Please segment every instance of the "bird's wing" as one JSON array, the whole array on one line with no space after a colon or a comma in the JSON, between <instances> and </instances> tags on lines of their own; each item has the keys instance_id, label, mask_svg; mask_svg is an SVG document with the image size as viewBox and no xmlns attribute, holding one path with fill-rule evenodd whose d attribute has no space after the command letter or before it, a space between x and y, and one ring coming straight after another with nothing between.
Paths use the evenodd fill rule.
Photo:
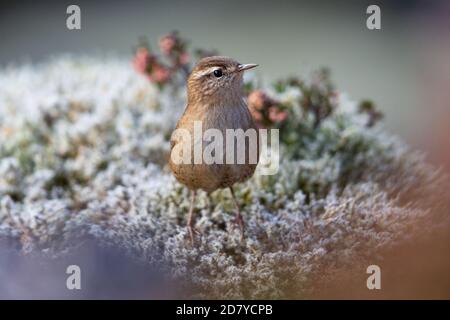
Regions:
<instances>
[{"instance_id":1,"label":"bird's wing","mask_svg":"<svg viewBox=\"0 0 450 320\"><path fill-rule=\"evenodd\" d=\"M184 111L182 115L177 123L176 128L175 126L174 132L181 127L182 127L183 123L184 123L184 119L186 114L187 106L186 106ZM172 133L170 140L170 149L172 150L173 148L178 142L177 136Z\"/></svg>"}]
</instances>

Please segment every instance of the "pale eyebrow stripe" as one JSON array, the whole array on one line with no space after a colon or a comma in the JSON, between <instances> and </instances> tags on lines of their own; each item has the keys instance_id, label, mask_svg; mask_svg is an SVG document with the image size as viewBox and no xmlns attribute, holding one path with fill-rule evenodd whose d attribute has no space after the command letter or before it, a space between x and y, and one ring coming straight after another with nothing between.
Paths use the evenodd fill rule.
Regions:
<instances>
[{"instance_id":1,"label":"pale eyebrow stripe","mask_svg":"<svg viewBox=\"0 0 450 320\"><path fill-rule=\"evenodd\" d=\"M214 66L207 69L200 71L196 72L194 75L195 78L199 78L211 73L215 71L216 70L222 68L219 66Z\"/></svg>"}]
</instances>

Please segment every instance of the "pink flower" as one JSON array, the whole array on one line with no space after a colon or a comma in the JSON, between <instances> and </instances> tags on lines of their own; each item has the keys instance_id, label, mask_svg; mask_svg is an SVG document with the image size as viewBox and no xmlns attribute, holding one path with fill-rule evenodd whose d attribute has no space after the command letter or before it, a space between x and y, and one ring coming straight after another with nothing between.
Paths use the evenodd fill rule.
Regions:
<instances>
[{"instance_id":1,"label":"pink flower","mask_svg":"<svg viewBox=\"0 0 450 320\"><path fill-rule=\"evenodd\" d=\"M144 47L140 47L136 52L136 53L132 61L134 67L137 72L145 74L152 59L152 57L148 49Z\"/></svg>"},{"instance_id":2,"label":"pink flower","mask_svg":"<svg viewBox=\"0 0 450 320\"><path fill-rule=\"evenodd\" d=\"M278 114L278 118L279 122L281 122L285 121L288 117L289 116L288 112L284 111L283 111Z\"/></svg>"},{"instance_id":3,"label":"pink flower","mask_svg":"<svg viewBox=\"0 0 450 320\"><path fill-rule=\"evenodd\" d=\"M175 34L171 33L171 34L166 35L159 39L159 46L162 53L167 56L168 55L170 55L176 46L177 44L177 38Z\"/></svg>"},{"instance_id":4,"label":"pink flower","mask_svg":"<svg viewBox=\"0 0 450 320\"><path fill-rule=\"evenodd\" d=\"M284 111L280 111L279 108L275 107L270 107L269 110L269 119L274 122L277 123L283 122L287 118L288 114L288 113Z\"/></svg>"},{"instance_id":5,"label":"pink flower","mask_svg":"<svg viewBox=\"0 0 450 320\"><path fill-rule=\"evenodd\" d=\"M188 64L190 60L189 54L186 52L182 52L179 57L179 63L182 65Z\"/></svg>"},{"instance_id":6,"label":"pink flower","mask_svg":"<svg viewBox=\"0 0 450 320\"><path fill-rule=\"evenodd\" d=\"M149 79L153 82L161 84L169 81L171 76L171 73L169 69L165 67L158 65L154 65L152 69L152 73L149 75Z\"/></svg>"},{"instance_id":7,"label":"pink flower","mask_svg":"<svg viewBox=\"0 0 450 320\"><path fill-rule=\"evenodd\" d=\"M254 90L256 91L251 92L248 97L248 105L250 109L260 110L263 109L266 103L270 99L263 91L259 90Z\"/></svg>"},{"instance_id":8,"label":"pink flower","mask_svg":"<svg viewBox=\"0 0 450 320\"><path fill-rule=\"evenodd\" d=\"M254 119L254 120L258 121L262 121L263 119L263 117L261 113L257 110L253 109L249 109L251 114Z\"/></svg>"}]
</instances>

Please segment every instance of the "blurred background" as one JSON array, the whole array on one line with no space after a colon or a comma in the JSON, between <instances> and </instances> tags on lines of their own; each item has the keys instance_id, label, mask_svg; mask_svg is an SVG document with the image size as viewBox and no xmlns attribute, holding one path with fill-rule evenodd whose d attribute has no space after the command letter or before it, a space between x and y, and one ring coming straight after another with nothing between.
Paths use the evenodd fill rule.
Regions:
<instances>
[{"instance_id":1,"label":"blurred background","mask_svg":"<svg viewBox=\"0 0 450 320\"><path fill-rule=\"evenodd\" d=\"M15 0L3 2L0 6L0 66L30 62L44 61L51 56L63 53L94 55L114 54L131 57L133 47L141 36L146 36L155 47L159 36L176 29L195 46L217 50L223 54L232 56L241 61L260 63L258 73L268 80L293 74L305 74L322 66L329 66L339 89L350 94L355 99L370 98L385 114L386 127L415 147L428 153L430 161L450 167L449 137L450 85L450 2L445 0L375 1L300 1L296 0L266 1L215 0L201 1L165 0L145 1L141 0L123 1L27 1ZM66 27L66 7L74 3L81 7L82 30L69 31ZM366 25L366 7L375 3L381 7L381 30L367 30Z\"/></svg>"}]
</instances>

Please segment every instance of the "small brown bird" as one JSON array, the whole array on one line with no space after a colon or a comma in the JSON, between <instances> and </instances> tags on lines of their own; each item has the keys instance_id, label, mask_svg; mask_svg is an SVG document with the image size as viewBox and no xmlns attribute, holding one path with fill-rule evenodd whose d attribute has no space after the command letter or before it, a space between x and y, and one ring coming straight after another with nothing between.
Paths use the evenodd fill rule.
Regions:
<instances>
[{"instance_id":1,"label":"small brown bird","mask_svg":"<svg viewBox=\"0 0 450 320\"><path fill-rule=\"evenodd\" d=\"M202 189L209 194L217 189L229 188L236 208L236 221L240 228L242 238L244 233L244 222L233 189L235 183L247 181L254 173L259 157L258 141L256 148L257 157L256 162L249 161L250 141L245 140L245 163L240 165L236 162L230 163L225 160L219 163L208 164L204 162L200 163L194 161L194 154L190 155L189 163L177 163L173 162L174 151L182 144L187 142L176 135L177 129L183 129L191 135L195 135L194 130L194 123L201 122L203 132L209 129L218 129L225 138L227 129L240 129L244 130L253 129L257 133L256 127L243 97L243 71L256 67L256 64L242 64L230 58L221 56L212 56L200 60L190 74L187 81L188 99L188 104L181 118L171 139L171 156L169 162L170 167L178 181L187 186L191 191L191 203L187 222L187 226L192 244L194 240L193 231L193 214L197 189ZM195 150L196 141L191 136L187 141L189 150ZM224 141L219 147L224 152L220 155L225 159L229 150L224 146L228 144ZM238 156L239 149L236 143L233 155ZM200 151L204 151L207 145L203 142ZM214 140L209 144L220 143ZM204 142L203 136L200 141Z\"/></svg>"}]
</instances>

